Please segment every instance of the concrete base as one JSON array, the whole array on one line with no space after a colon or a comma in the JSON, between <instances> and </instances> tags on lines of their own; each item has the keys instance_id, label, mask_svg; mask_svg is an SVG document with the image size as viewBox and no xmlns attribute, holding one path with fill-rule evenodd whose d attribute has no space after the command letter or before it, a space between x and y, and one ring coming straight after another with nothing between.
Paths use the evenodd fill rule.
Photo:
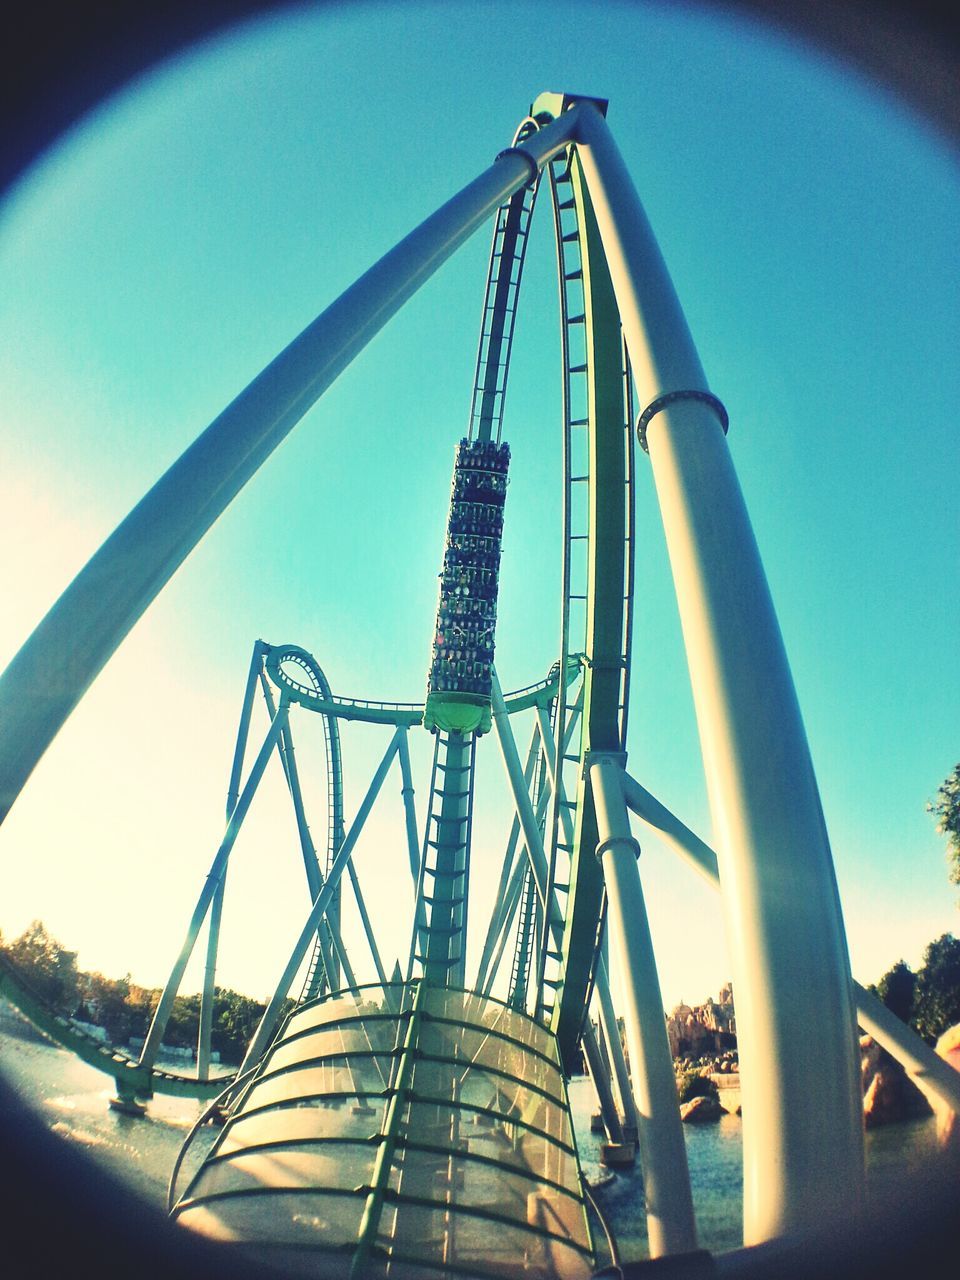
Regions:
<instances>
[{"instance_id":1,"label":"concrete base","mask_svg":"<svg viewBox=\"0 0 960 1280\"><path fill-rule=\"evenodd\" d=\"M147 1112L147 1103L139 1102L136 1098L119 1095L109 1097L108 1104L111 1109L125 1115L136 1117L144 1117Z\"/></svg>"},{"instance_id":2,"label":"concrete base","mask_svg":"<svg viewBox=\"0 0 960 1280\"><path fill-rule=\"evenodd\" d=\"M607 1143L601 1144L600 1153L600 1164L612 1168L631 1168L636 1162L636 1145L633 1141L626 1143Z\"/></svg>"}]
</instances>

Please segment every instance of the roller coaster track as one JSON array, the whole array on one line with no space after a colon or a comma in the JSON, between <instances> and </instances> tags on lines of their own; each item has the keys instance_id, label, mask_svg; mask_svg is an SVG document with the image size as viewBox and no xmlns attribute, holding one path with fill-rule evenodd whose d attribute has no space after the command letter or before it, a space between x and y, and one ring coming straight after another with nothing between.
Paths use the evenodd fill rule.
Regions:
<instances>
[{"instance_id":1,"label":"roller coaster track","mask_svg":"<svg viewBox=\"0 0 960 1280\"><path fill-rule=\"evenodd\" d=\"M563 514L559 665L568 670L576 654L583 666L584 700L579 740L564 747L570 712L565 681L558 687L552 708L552 756L556 779L546 820L547 910L541 914L536 962L536 1015L557 1033L564 1062L574 1062L591 984L603 909L602 879L594 854L598 838L592 798L582 779L589 750L622 751L625 745L628 708L634 549L631 381L612 284L575 147L569 147L549 163L560 289L563 405ZM485 291L469 430L483 438L500 438L511 351L530 221L540 179L535 178L498 209ZM519 917L511 985L513 997L526 983L534 915L527 892ZM551 121L549 109L525 119L514 138L514 147ZM550 921L559 915L564 921L562 943Z\"/></svg>"},{"instance_id":2,"label":"roller coaster track","mask_svg":"<svg viewBox=\"0 0 960 1280\"><path fill-rule=\"evenodd\" d=\"M90 1066L112 1077L116 1083L118 1093L122 1098L147 1097L154 1093L210 1100L217 1096L232 1079L233 1073L204 1081L158 1067L144 1068L130 1052L102 1042L64 1015L42 996L5 956L0 953L0 994L16 1007L42 1032Z\"/></svg>"},{"instance_id":3,"label":"roller coaster track","mask_svg":"<svg viewBox=\"0 0 960 1280\"><path fill-rule=\"evenodd\" d=\"M343 780L342 757L337 716L322 711L326 766L327 800L327 834L325 863L322 869L304 815L298 787L292 775L294 769L292 736L288 723L281 736L280 746L286 777L293 796L304 857L307 861L316 863L319 874L310 883L311 897L315 898L330 870L333 860L345 837L343 802ZM314 998L325 991L339 989L342 947L330 936L330 925L339 932L341 896L339 888L319 932L300 996L301 1001ZM286 689L281 674L283 664L292 665L305 673L317 698L327 705L333 701L328 679L312 655L296 646L273 647L260 640L257 647L262 654L264 669L281 689Z\"/></svg>"},{"instance_id":4,"label":"roller coaster track","mask_svg":"<svg viewBox=\"0 0 960 1280\"><path fill-rule=\"evenodd\" d=\"M560 641L561 662L572 646L584 654L584 713L579 748L563 751L559 745L567 720L566 690L560 690L554 720L554 754L557 780L548 821L548 902L556 896L565 921L563 943L558 952L544 928L541 946L541 1016L549 1019L559 1038L564 1061L570 1060L579 1037L591 981L603 904L602 881L594 854L597 838L592 797L584 785L584 762L589 750L625 750L629 689L634 549L634 488L630 377L612 285L575 147L550 163L550 178L560 291L563 374L563 468L564 472ZM551 988L555 992L552 1005L544 999Z\"/></svg>"},{"instance_id":5,"label":"roller coaster track","mask_svg":"<svg viewBox=\"0 0 960 1280\"><path fill-rule=\"evenodd\" d=\"M297 680L284 665L288 660L307 671L317 666L316 661L307 651L292 645L268 646L266 669L272 680L287 696L291 702L327 716L348 720L399 726L421 724L425 704L361 700L328 693L322 696L316 689ZM561 684L559 663L555 665L545 678L504 695L510 715L532 708L549 706ZM571 684L580 673L583 655L572 653L567 656L566 683Z\"/></svg>"},{"instance_id":6,"label":"roller coaster track","mask_svg":"<svg viewBox=\"0 0 960 1280\"><path fill-rule=\"evenodd\" d=\"M371 1168L349 1194L366 1197L353 1275L372 1257L394 1173L409 1148L429 1157L423 1195L400 1189L414 1211L452 1207L433 1196L438 1156L451 1171L461 1145L401 1132L401 1114L426 1056L429 1080L459 1083L460 1046L430 1041L445 1024L477 1032L479 1057L493 1033L465 1009L484 1006L512 924L519 917L510 998L525 1000L536 948L535 1037L545 1046L530 1058L573 1070L594 982L608 879L610 928L621 956L632 1067L653 1103L637 1108L652 1252L690 1254L695 1236L671 1063L628 809L665 833L714 881L718 857L625 773L635 545L631 381L621 329L628 335L642 401L637 433L650 459L684 625L706 773L725 863L724 898L733 913L732 959L741 994L741 1055L753 1121L744 1136L746 1242L768 1242L819 1226L827 1202L844 1222L858 1216L863 1182L862 1112L852 991L862 1024L957 1110L956 1074L851 981L833 866L802 721L750 524L725 442L727 411L710 390L642 208L606 125L604 102L546 93L495 162L388 252L266 367L172 466L90 559L0 677L0 821L48 745L132 626L232 499L365 344L490 214L496 215L468 434L480 441L499 440L529 223L542 170L548 166L557 243L563 364L563 509L560 638L552 675L503 701L494 679L490 700L527 849L507 861L475 992L452 990L462 979L475 737L472 731L439 733L417 903L413 931L420 976L410 967L400 1009L382 976L383 1006L363 1014L396 1023L371 1093L345 1060L345 1079L323 1097L379 1097L384 1108L375 1157L366 1120L358 1141ZM323 713L330 745L339 718L394 725L396 732L368 793L371 805L409 725L424 721L423 705L335 698L307 652L262 646L270 664L257 677L281 690L280 705L236 808L245 810L276 744L295 793L289 703ZM48 1005L6 962L0 962L0 989L52 1037L116 1080L122 1097L164 1092L210 1098L224 1084L156 1069L146 1044L140 1061L100 1043ZM354 846L345 838L270 1005L280 1006L315 934L336 927L322 917ZM191 948L222 877L242 815L228 829L203 888L187 939ZM529 773L520 770L508 712L537 711ZM265 1079L320 1060L303 1057L264 1075L271 1021L266 1015L247 1053ZM801 1126L783 1109L809 1077L827 1086ZM378 1059L370 1039L322 1058ZM530 1115L513 1107L495 1122L531 1130ZM321 878L318 858L300 826L308 877ZM453 1089L424 1095L430 1109L460 1102ZM172 1004L183 969L179 959L160 1003ZM301 1040L320 999L297 1007ZM462 1214L503 1222L476 1198ZM316 986L337 976L325 957L315 965ZM616 271L619 311L601 239L601 225ZM462 1017L450 1017L444 1000L464 996ZM151 1032L155 1056L164 1022L158 1009ZM515 1087L522 1077L498 1066L489 1070ZM520 1229L529 1230L530 1199L522 1196ZM556 1114L566 1124L569 1109L558 1085ZM466 1101L467 1110L490 1116L490 1103ZM341 836L332 822L326 864ZM412 797L407 757L403 794ZM348 1022L332 1007L330 1026ZM326 1174L318 1193L335 1194ZM805 890L784 896L784 882ZM580 676L572 706L567 689Z\"/></svg>"},{"instance_id":7,"label":"roller coaster track","mask_svg":"<svg viewBox=\"0 0 960 1280\"><path fill-rule=\"evenodd\" d=\"M476 735L437 731L417 894L417 909L423 926L414 930L414 947L408 981L419 975L438 987L465 986L466 946Z\"/></svg>"},{"instance_id":8,"label":"roller coaster track","mask_svg":"<svg viewBox=\"0 0 960 1280\"><path fill-rule=\"evenodd\" d=\"M540 182L539 173L527 187L522 188L500 207L496 215L483 306L479 344L468 431L471 437L500 440L513 337L530 224ZM516 147L538 130L539 124L528 116L515 133L511 149Z\"/></svg>"}]
</instances>

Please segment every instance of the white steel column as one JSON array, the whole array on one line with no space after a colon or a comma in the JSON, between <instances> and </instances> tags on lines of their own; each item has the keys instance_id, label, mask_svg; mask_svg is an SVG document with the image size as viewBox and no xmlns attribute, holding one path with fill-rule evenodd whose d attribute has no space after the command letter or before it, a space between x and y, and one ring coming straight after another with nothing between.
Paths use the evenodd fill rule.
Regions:
<instances>
[{"instance_id":1,"label":"white steel column","mask_svg":"<svg viewBox=\"0 0 960 1280\"><path fill-rule=\"evenodd\" d=\"M744 1105L745 1241L752 1244L791 1231L822 1228L827 1207L842 1219L861 1207L864 1181L860 1079L851 975L833 866L809 751L779 628L721 422L722 410L711 396L672 284L626 168L598 111L584 103L578 146L613 280L640 401L677 594L721 867L735 990ZM815 1108L796 1108L795 1099L814 1092L819 1102Z\"/></svg>"},{"instance_id":2,"label":"white steel column","mask_svg":"<svg viewBox=\"0 0 960 1280\"><path fill-rule=\"evenodd\" d=\"M608 901L608 929L622 985L622 1005L637 1115L639 1149L643 1173L650 1253L654 1257L697 1249L695 1221L686 1155L661 994L637 863L639 847L630 830L629 820L621 786L622 769L618 761L601 755L589 757L588 772L596 809L599 841L596 853L602 865Z\"/></svg>"},{"instance_id":3,"label":"white steel column","mask_svg":"<svg viewBox=\"0 0 960 1280\"><path fill-rule=\"evenodd\" d=\"M519 818L515 814L511 825L497 889L494 899L494 906L488 926L477 972L476 990L483 991L488 966L506 915L508 887L511 881L517 844L520 832ZM540 730L535 723L532 734L523 775L528 792L533 775L540 743Z\"/></svg>"},{"instance_id":4,"label":"white steel column","mask_svg":"<svg viewBox=\"0 0 960 1280\"><path fill-rule=\"evenodd\" d=\"M713 887L718 887L719 877L717 857L714 851L656 798L626 772L622 779L624 795L628 808L650 827Z\"/></svg>"},{"instance_id":5,"label":"white steel column","mask_svg":"<svg viewBox=\"0 0 960 1280\"><path fill-rule=\"evenodd\" d=\"M624 1145L624 1134L620 1117L616 1105L607 1068L602 1056L597 1036L588 1013L582 1037L582 1046L591 1079L595 1089L605 1130L611 1142L619 1146ZM646 1178L643 1186L646 1194Z\"/></svg>"},{"instance_id":6,"label":"white steel column","mask_svg":"<svg viewBox=\"0 0 960 1280\"><path fill-rule=\"evenodd\" d=\"M547 891L547 863L542 837L535 812L525 782L514 737L497 673L492 671L491 690L492 718L518 817L530 860L539 897L549 922L551 916L546 899Z\"/></svg>"}]
</instances>

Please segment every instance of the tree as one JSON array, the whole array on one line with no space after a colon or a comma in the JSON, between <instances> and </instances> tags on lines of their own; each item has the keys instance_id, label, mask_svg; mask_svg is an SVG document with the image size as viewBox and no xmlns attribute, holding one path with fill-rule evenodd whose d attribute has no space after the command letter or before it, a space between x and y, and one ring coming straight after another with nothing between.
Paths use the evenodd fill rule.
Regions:
<instances>
[{"instance_id":1,"label":"tree","mask_svg":"<svg viewBox=\"0 0 960 1280\"><path fill-rule=\"evenodd\" d=\"M878 998L904 1023L910 1023L915 999L916 976L902 958L882 977L873 989Z\"/></svg>"},{"instance_id":2,"label":"tree","mask_svg":"<svg viewBox=\"0 0 960 1280\"><path fill-rule=\"evenodd\" d=\"M923 964L916 976L913 1024L921 1036L932 1044L949 1027L960 1022L960 941L951 934L946 934L929 944L925 952Z\"/></svg>"},{"instance_id":3,"label":"tree","mask_svg":"<svg viewBox=\"0 0 960 1280\"><path fill-rule=\"evenodd\" d=\"M123 1044L132 1033L131 1011L129 1001L131 982L129 973L123 979L112 979L98 972L80 974L80 995L87 1012L87 1020L105 1028L109 1041L114 1044Z\"/></svg>"},{"instance_id":4,"label":"tree","mask_svg":"<svg viewBox=\"0 0 960 1280\"><path fill-rule=\"evenodd\" d=\"M223 1062L235 1064L240 1063L265 1010L264 1004L231 990L217 987L215 995L214 1015L211 1041L213 1048L220 1052Z\"/></svg>"},{"instance_id":5,"label":"tree","mask_svg":"<svg viewBox=\"0 0 960 1280\"><path fill-rule=\"evenodd\" d=\"M78 988L77 953L66 950L46 929L41 921L35 919L20 936L4 948L6 954L37 994L64 1013L72 1015L78 1003Z\"/></svg>"},{"instance_id":6,"label":"tree","mask_svg":"<svg viewBox=\"0 0 960 1280\"><path fill-rule=\"evenodd\" d=\"M719 1091L715 1082L708 1076L703 1075L696 1069L685 1071L677 1080L678 1100L681 1105L697 1097L703 1096L711 1098L719 1103Z\"/></svg>"},{"instance_id":7,"label":"tree","mask_svg":"<svg viewBox=\"0 0 960 1280\"><path fill-rule=\"evenodd\" d=\"M946 836L948 844L949 877L952 883L960 884L960 763L958 763L940 786L935 801L927 804L927 810L937 816L937 830Z\"/></svg>"}]
</instances>

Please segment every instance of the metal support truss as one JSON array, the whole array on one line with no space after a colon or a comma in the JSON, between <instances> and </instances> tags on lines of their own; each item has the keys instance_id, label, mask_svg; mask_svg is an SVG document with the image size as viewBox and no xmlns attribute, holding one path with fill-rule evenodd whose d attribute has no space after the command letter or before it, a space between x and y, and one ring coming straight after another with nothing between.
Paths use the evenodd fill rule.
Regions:
<instances>
[{"instance_id":1,"label":"metal support truss","mask_svg":"<svg viewBox=\"0 0 960 1280\"><path fill-rule=\"evenodd\" d=\"M335 990L340 984L341 966L351 987L356 988L356 979L345 949L340 931L340 911L342 894L338 891L317 932L315 957L305 989L306 994L317 994L325 985ZM306 818L289 723L278 740L277 747L294 808L310 903L314 902L322 887L323 877ZM327 767L332 780L335 775L334 759L338 762L335 773L339 774L339 751L335 758L331 749L337 738L326 725ZM269 712L273 715L274 701L273 692L262 666L259 673L262 693ZM332 811L327 814L333 844L336 839L337 821ZM263 652L269 648L260 642Z\"/></svg>"},{"instance_id":2,"label":"metal support truss","mask_svg":"<svg viewBox=\"0 0 960 1280\"><path fill-rule=\"evenodd\" d=\"M251 772L228 822L225 834L206 878L179 954L162 993L140 1056L139 1062L142 1067L153 1068L177 993L200 930L226 868L229 857L273 750L287 721L289 704L282 700L261 747Z\"/></svg>"},{"instance_id":3,"label":"metal support truss","mask_svg":"<svg viewBox=\"0 0 960 1280\"><path fill-rule=\"evenodd\" d=\"M215 995L215 980L220 930L226 882L226 867L216 889L210 912L198 1035L197 1054L197 1078L203 1082L209 1078L213 1008ZM242 705L237 737L226 802L226 820L229 820L238 799L241 773L249 732L249 728L259 669L262 663L262 642L256 641L252 655Z\"/></svg>"},{"instance_id":4,"label":"metal support truss","mask_svg":"<svg viewBox=\"0 0 960 1280\"><path fill-rule=\"evenodd\" d=\"M266 1048L276 1028L283 1011L283 1005L292 982L305 958L312 940L331 902L370 812L382 786L394 757L398 751L403 729L397 728L391 738L385 753L342 845L335 858L329 874L310 912L249 1046L240 1070L241 1075L256 1063Z\"/></svg>"}]
</instances>

